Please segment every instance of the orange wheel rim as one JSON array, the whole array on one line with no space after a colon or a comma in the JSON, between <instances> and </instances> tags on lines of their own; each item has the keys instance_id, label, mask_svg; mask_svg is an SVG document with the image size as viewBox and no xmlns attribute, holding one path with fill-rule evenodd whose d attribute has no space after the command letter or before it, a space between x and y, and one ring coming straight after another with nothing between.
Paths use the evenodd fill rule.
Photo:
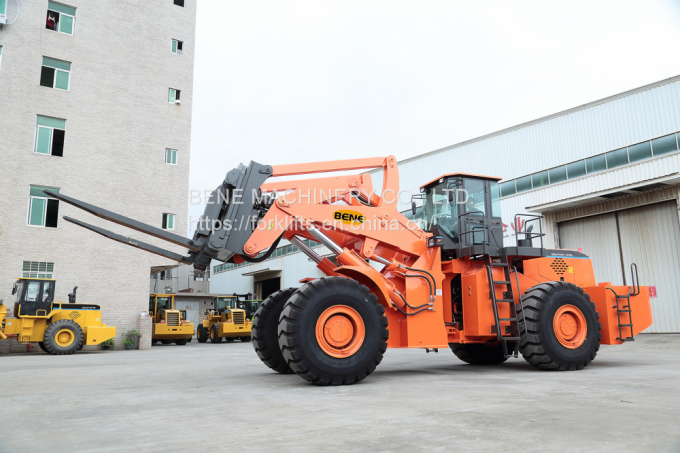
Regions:
<instances>
[{"instance_id":1,"label":"orange wheel rim","mask_svg":"<svg viewBox=\"0 0 680 453\"><path fill-rule=\"evenodd\" d=\"M587 333L587 325L585 317L581 311L576 307L572 305L564 305L558 309L554 316L553 327L556 338L565 347L571 349L575 349L582 345L585 340Z\"/></svg>"},{"instance_id":2,"label":"orange wheel rim","mask_svg":"<svg viewBox=\"0 0 680 453\"><path fill-rule=\"evenodd\" d=\"M349 306L341 305L336 305L325 310L317 321L316 330L316 336L318 344L325 353L333 357L340 358L345 358L350 356L357 352L363 343L365 336L365 327L362 319L358 312Z\"/></svg>"}]
</instances>

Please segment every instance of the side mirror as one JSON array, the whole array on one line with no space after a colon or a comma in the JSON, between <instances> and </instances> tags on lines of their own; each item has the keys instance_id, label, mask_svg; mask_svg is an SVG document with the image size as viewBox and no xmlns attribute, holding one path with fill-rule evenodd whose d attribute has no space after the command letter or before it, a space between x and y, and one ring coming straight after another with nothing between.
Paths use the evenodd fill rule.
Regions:
<instances>
[{"instance_id":1,"label":"side mirror","mask_svg":"<svg viewBox=\"0 0 680 453\"><path fill-rule=\"evenodd\" d=\"M449 189L447 193L448 195L448 202L451 203L454 201L454 193L455 191L453 189Z\"/></svg>"},{"instance_id":2,"label":"side mirror","mask_svg":"<svg viewBox=\"0 0 680 453\"><path fill-rule=\"evenodd\" d=\"M14 295L17 293L18 288L18 284L16 282L13 287L12 292L11 294Z\"/></svg>"},{"instance_id":3,"label":"side mirror","mask_svg":"<svg viewBox=\"0 0 680 453\"><path fill-rule=\"evenodd\" d=\"M76 301L76 293L78 286L75 286L72 293L68 294L68 297L69 303L75 303Z\"/></svg>"},{"instance_id":4,"label":"side mirror","mask_svg":"<svg viewBox=\"0 0 680 453\"><path fill-rule=\"evenodd\" d=\"M412 213L415 219L417 209L416 204L414 200L412 200L411 207Z\"/></svg>"}]
</instances>

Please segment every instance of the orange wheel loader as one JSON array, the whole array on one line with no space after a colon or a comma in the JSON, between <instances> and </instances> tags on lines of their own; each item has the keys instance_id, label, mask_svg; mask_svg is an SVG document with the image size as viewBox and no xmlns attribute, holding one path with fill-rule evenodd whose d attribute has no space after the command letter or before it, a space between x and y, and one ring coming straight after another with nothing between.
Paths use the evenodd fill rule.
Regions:
<instances>
[{"instance_id":1,"label":"orange wheel loader","mask_svg":"<svg viewBox=\"0 0 680 453\"><path fill-rule=\"evenodd\" d=\"M253 346L264 364L280 373L294 373L317 385L354 384L372 374L388 348L420 348L428 350L450 347L459 360L476 365L496 365L520 354L534 367L544 370L580 370L592 363L601 344L622 344L652 324L648 287L639 287L636 269L632 268L632 287L595 282L591 258L577 251L544 248L540 216L515 216L515 225L536 225L536 231L526 226L512 245L504 245L500 207L499 178L451 172L423 185L419 195L424 205L424 226L416 225L398 211L399 178L395 156L290 165L267 166L252 162L229 171L223 183L215 189L191 240L82 202L62 193L45 191L51 196L119 224L188 248L185 256L66 217L67 220L116 240L204 270L213 259L226 262L261 262L269 257L283 238L293 243L315 263L327 277L308 280L302 287L277 291L262 303L253 319ZM381 168L382 189L376 194L369 172L294 180L281 177ZM320 242L334 252L337 264L311 250L302 239Z\"/></svg>"}]
</instances>

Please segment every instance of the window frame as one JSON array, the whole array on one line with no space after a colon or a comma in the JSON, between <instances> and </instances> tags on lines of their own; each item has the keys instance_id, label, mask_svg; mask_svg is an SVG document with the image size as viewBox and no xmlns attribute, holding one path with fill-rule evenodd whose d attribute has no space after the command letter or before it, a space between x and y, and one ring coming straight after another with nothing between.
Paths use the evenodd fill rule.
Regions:
<instances>
[{"instance_id":1,"label":"window frame","mask_svg":"<svg viewBox=\"0 0 680 453\"><path fill-rule=\"evenodd\" d=\"M54 70L53 78L51 87L48 87L39 83L39 85L46 88L57 89L69 92L70 90L71 73L71 69L66 70L62 68L58 68L44 63L44 60L41 66L41 80L42 78L42 68L49 68ZM56 86L58 71L66 72L68 76L68 86L66 89L60 88ZM64 61L64 63L68 63L70 66L73 63ZM56 58L52 60L57 60ZM46 57L49 58L51 57ZM61 61L63 60L58 60Z\"/></svg>"},{"instance_id":2,"label":"window frame","mask_svg":"<svg viewBox=\"0 0 680 453\"><path fill-rule=\"evenodd\" d=\"M168 103L175 104L181 104L180 95L181 97L181 90L173 88L169 88L168 97ZM174 96L172 96L172 95L174 91Z\"/></svg>"},{"instance_id":3,"label":"window frame","mask_svg":"<svg viewBox=\"0 0 680 453\"><path fill-rule=\"evenodd\" d=\"M73 36L75 32L76 22L76 16L71 14L58 11L50 9L48 2L47 15L51 12L59 15L59 19L56 23L56 29L54 30L47 28L47 26L44 28L52 31L68 35ZM60 26L61 22L61 16L66 16L72 18L72 29L71 33L69 33L62 31ZM67 7L77 9L70 6ZM57 3L56 1L51 3ZM45 16L45 20L48 18ZM66 4L62 6L67 6Z\"/></svg>"},{"instance_id":4,"label":"window frame","mask_svg":"<svg viewBox=\"0 0 680 453\"><path fill-rule=\"evenodd\" d=\"M35 196L30 194L30 188L37 187L53 189L60 191L60 188L44 186L35 186L31 185L29 188L29 192L28 209L26 221L26 226L30 227L41 228L58 228L58 221L56 226L52 227L46 226L48 205L50 200L57 202L57 210L59 206L59 200L53 198L46 195L44 196ZM31 223L32 217L32 209L34 200L44 200L44 205L42 215L42 225L35 225ZM58 213L57 218L58 220Z\"/></svg>"},{"instance_id":5,"label":"window frame","mask_svg":"<svg viewBox=\"0 0 680 453\"><path fill-rule=\"evenodd\" d=\"M180 44L181 44L183 48L183 41L179 40L180 39L171 38L171 45L170 50L173 54L181 56L183 55L183 49L184 48L180 49ZM176 43L175 47L175 51L172 50L175 43Z\"/></svg>"},{"instance_id":6,"label":"window frame","mask_svg":"<svg viewBox=\"0 0 680 453\"><path fill-rule=\"evenodd\" d=\"M62 154L61 156L53 154L54 134L54 130L61 130L65 133L65 128L63 129L56 127L40 125L36 123L36 128L35 132L34 139L33 153L36 154L46 156L63 157L63 147L62 150ZM42 128L50 130L49 147L49 153L42 153L37 151L39 139L39 132L40 128Z\"/></svg>"},{"instance_id":7,"label":"window frame","mask_svg":"<svg viewBox=\"0 0 680 453\"><path fill-rule=\"evenodd\" d=\"M176 217L176 215L171 213L163 213L162 224L162 229L171 231L175 229ZM172 226L170 227L168 226L171 222ZM169 223L168 220L172 220Z\"/></svg>"},{"instance_id":8,"label":"window frame","mask_svg":"<svg viewBox=\"0 0 680 453\"><path fill-rule=\"evenodd\" d=\"M178 158L178 151L175 149L166 148L165 153L165 163L169 165L177 165ZM168 158L168 156L170 152L175 153L173 154L174 158L174 162L170 161L169 163Z\"/></svg>"},{"instance_id":9,"label":"window frame","mask_svg":"<svg viewBox=\"0 0 680 453\"><path fill-rule=\"evenodd\" d=\"M50 279L54 279L54 262L31 261L27 261L23 260L22 263L22 270L21 272L22 278L37 278ZM42 277L40 277L40 264L45 264L45 270ZM32 271L31 266L34 262L38 264L38 270L34 272ZM29 267L28 271L24 271L25 264L29 262ZM51 271L47 270L49 265L53 266ZM37 276L32 277L31 274L35 274Z\"/></svg>"}]
</instances>

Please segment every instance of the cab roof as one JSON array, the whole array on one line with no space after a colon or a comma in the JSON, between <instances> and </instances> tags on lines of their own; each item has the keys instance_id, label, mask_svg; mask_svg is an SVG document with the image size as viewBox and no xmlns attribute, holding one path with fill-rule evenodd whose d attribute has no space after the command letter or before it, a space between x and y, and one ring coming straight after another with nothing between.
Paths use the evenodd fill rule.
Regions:
<instances>
[{"instance_id":1,"label":"cab roof","mask_svg":"<svg viewBox=\"0 0 680 453\"><path fill-rule=\"evenodd\" d=\"M504 178L499 177L482 175L466 173L458 172L454 172L456 173L451 173L445 174L437 178L436 178L425 184L420 186L421 189L431 185L432 184L438 182L440 179L455 176L460 176L469 177L488 180L499 181Z\"/></svg>"},{"instance_id":2,"label":"cab roof","mask_svg":"<svg viewBox=\"0 0 680 453\"><path fill-rule=\"evenodd\" d=\"M56 281L56 279L37 278L20 277L16 280L29 280L46 281Z\"/></svg>"}]
</instances>

